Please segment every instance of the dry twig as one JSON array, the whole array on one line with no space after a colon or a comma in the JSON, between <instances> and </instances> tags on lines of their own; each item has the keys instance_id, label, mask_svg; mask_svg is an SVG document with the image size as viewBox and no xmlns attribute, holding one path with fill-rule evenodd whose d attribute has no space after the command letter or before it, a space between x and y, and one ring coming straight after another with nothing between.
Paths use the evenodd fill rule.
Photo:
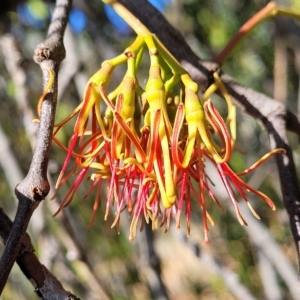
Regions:
<instances>
[{"instance_id":1,"label":"dry twig","mask_svg":"<svg viewBox=\"0 0 300 300\"><path fill-rule=\"evenodd\" d=\"M50 186L47 177L47 169L49 157L57 98L57 75L59 66L65 55L65 51L63 43L63 37L67 22L72 2L67 0L58 0L53 15L46 40L36 48L34 59L40 65L43 72L43 78L44 88L47 86L50 74L53 74L53 81L44 99L41 112L39 129L35 148L30 168L28 173L24 180L16 187L15 192L19 202L17 212L2 256L0 262L0 295L5 285L11 269L19 254L23 239L25 233L32 214L42 200L44 200L49 192ZM47 285L47 277L41 277L41 282ZM69 299L65 297L60 299Z\"/></svg>"}]
</instances>

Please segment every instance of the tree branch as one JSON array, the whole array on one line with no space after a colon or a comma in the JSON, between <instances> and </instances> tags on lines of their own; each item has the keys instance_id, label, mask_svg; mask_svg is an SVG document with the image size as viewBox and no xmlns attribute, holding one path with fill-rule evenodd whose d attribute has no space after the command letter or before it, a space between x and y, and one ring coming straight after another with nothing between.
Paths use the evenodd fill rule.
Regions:
<instances>
[{"instance_id":1,"label":"tree branch","mask_svg":"<svg viewBox=\"0 0 300 300\"><path fill-rule=\"evenodd\" d=\"M240 107L253 117L262 121L268 132L271 143L271 148L284 148L287 152L282 155L276 155L276 160L279 173L281 186L285 207L289 215L291 231L292 231L297 251L299 262L300 256L300 193L297 180L297 176L291 150L289 146L286 134L287 128L295 132L299 127L299 121L296 116L291 113L286 111L285 107L279 102L265 95L239 84L234 80L225 74L221 76L230 95L232 96L234 103ZM181 34L173 28L155 8L147 0L117 0L123 5L141 21L150 31L157 35L161 41L190 74L193 79L205 90L212 82L212 73L219 66L213 62L203 62L195 55L185 41Z\"/></svg>"},{"instance_id":2,"label":"tree branch","mask_svg":"<svg viewBox=\"0 0 300 300\"><path fill-rule=\"evenodd\" d=\"M48 84L50 72L52 72L53 78L53 82L44 99L41 111L40 122L36 145L28 174L22 182L16 187L15 192L18 199L19 203L15 219L0 262L0 295L3 290L12 267L18 255L21 246L22 238L25 233L32 214L41 201L46 197L50 190L50 186L47 177L47 169L49 157L57 98L57 75L59 66L65 55L65 49L63 43L63 37L67 22L72 0L57 0L56 5L46 40L36 48L34 59L40 66L43 72L43 83L45 88Z\"/></svg>"},{"instance_id":3,"label":"tree branch","mask_svg":"<svg viewBox=\"0 0 300 300\"><path fill-rule=\"evenodd\" d=\"M289 145L287 137L286 119L288 115L286 109L281 103L251 89L241 85L225 74L222 79L225 84L228 91L235 102L249 114L254 117L261 120L268 132L270 140L271 149L280 148L284 148L287 153L280 155L276 155L276 160L284 203L286 209L289 216L290 225L297 251L298 259L298 264L300 264L300 194L295 165L293 160L292 151Z\"/></svg>"},{"instance_id":4,"label":"tree branch","mask_svg":"<svg viewBox=\"0 0 300 300\"><path fill-rule=\"evenodd\" d=\"M21 245L20 251L16 261L22 271L28 279L33 285L37 294L45 300L51 300L55 299L60 300L80 300L79 298L67 291L65 291L62 285L45 266L40 263L38 259L34 253L34 249L31 243L31 240L28 234L26 233L23 238ZM12 227L12 222L0 207L0 238L5 245L9 236L10 231Z\"/></svg>"}]
</instances>

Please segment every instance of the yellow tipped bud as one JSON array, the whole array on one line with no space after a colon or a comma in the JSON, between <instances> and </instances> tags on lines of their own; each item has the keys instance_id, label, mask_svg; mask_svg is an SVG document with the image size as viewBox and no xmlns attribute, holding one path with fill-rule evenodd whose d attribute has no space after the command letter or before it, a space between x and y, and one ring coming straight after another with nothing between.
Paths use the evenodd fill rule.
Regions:
<instances>
[{"instance_id":1,"label":"yellow tipped bud","mask_svg":"<svg viewBox=\"0 0 300 300\"><path fill-rule=\"evenodd\" d=\"M197 83L192 80L189 74L186 73L181 75L181 79L185 87L195 93L198 93L199 89L199 87Z\"/></svg>"}]
</instances>

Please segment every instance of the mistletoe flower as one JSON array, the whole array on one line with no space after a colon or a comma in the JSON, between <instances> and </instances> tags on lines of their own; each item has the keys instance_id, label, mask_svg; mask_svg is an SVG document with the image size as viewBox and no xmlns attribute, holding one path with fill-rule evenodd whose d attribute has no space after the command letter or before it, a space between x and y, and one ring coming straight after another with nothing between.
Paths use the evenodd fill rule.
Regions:
<instances>
[{"instance_id":1,"label":"mistletoe flower","mask_svg":"<svg viewBox=\"0 0 300 300\"><path fill-rule=\"evenodd\" d=\"M165 51L152 35L138 36L134 43L119 56L103 63L101 68L88 82L82 102L68 118L56 126L52 139L67 152L66 158L56 185L56 190L74 175L75 180L61 204L59 211L71 202L74 195L84 178L91 180L92 184L83 199L87 199L95 189L96 194L91 222L92 226L99 203L104 182L107 187L107 195L105 219L109 216L110 207L115 205L115 219L112 225L119 229L121 213L127 208L132 217L129 238L133 240L140 220L142 229L145 221L151 220L153 229L163 226L168 230L172 218L176 218L176 225L179 229L182 210L185 210L187 229L189 235L193 197L201 208L205 239L208 243L208 219L213 226L215 224L207 210L207 193L218 206L222 208L211 189L209 183L210 179L206 173L205 163L208 159L214 164L233 204L239 221L244 226L247 222L241 217L233 187L247 203L254 215L258 218L247 198L246 192L251 192L263 199L274 210L274 203L265 195L246 184L240 177L253 170L274 153L282 153L283 149L276 149L265 156L250 168L239 174L234 173L228 165L235 139L235 133L230 134L225 121L209 99L202 102L198 95L198 86L182 68L177 66L172 56ZM150 60L149 76L144 90L139 84L136 73L145 45L149 48ZM121 63L127 63L127 71L118 87L111 92L107 93L110 78L115 66ZM74 132L67 147L61 144L56 137L57 132L68 122L76 117ZM233 128L234 107L225 96L229 110L229 128ZM220 90L225 93L221 82L219 81ZM215 137L221 142L221 146L216 144ZM106 108L100 111L101 104Z\"/></svg>"}]
</instances>

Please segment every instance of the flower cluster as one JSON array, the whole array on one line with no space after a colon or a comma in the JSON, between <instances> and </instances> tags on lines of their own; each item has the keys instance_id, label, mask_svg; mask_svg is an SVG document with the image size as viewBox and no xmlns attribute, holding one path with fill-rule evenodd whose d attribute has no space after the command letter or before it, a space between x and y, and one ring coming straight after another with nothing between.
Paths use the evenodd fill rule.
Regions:
<instances>
[{"instance_id":1,"label":"flower cluster","mask_svg":"<svg viewBox=\"0 0 300 300\"><path fill-rule=\"evenodd\" d=\"M210 187L204 164L208 159L215 165L236 211L237 216L241 224L247 224L240 214L233 188L241 195L258 219L246 196L246 192L252 192L264 200L274 210L274 203L265 195L246 184L239 176L252 170L273 153L277 153L283 151L279 149L268 154L252 167L241 174L235 174L228 165L235 139L235 109L219 77L215 73L215 85L200 99L197 85L154 35L137 36L133 44L120 55L103 63L101 69L91 77L86 87L83 100L73 113L57 126L52 139L68 153L56 185L57 190L70 176L75 176L74 183L62 202L60 209L69 204L84 178L91 179L91 186L84 197L88 197L92 191L96 190L93 214L91 225L100 202L102 182L107 184L107 194L105 218L106 220L111 206L115 205L116 216L112 226L119 227L120 215L127 208L132 216L129 238L133 239L136 234L137 226L140 219L142 225L151 219L153 230L165 224L167 231L171 219L175 217L179 229L182 209L186 217L187 230L189 235L192 198L199 204L202 210L205 238L208 242L208 219L214 224L206 208L206 194L221 207ZM144 90L140 85L136 75L145 47L149 49L150 63L149 76ZM224 120L208 97L210 93L218 88L222 92L228 104L228 118ZM122 81L116 89L107 94L109 82L115 67L123 63L127 64L127 70ZM76 117L73 134L67 147L61 144L56 135L63 125ZM216 135L220 143L215 142Z\"/></svg>"}]
</instances>

